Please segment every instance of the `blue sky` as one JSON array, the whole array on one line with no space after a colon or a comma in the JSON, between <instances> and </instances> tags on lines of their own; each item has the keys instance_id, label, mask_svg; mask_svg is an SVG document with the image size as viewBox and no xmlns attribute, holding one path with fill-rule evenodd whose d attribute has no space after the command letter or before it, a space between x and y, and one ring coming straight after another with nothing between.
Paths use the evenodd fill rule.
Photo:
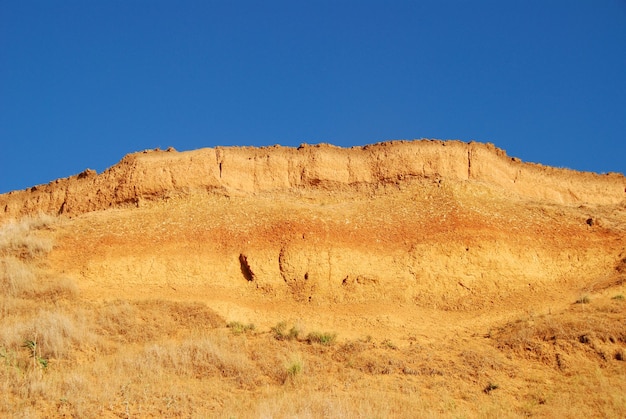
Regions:
<instances>
[{"instance_id":1,"label":"blue sky","mask_svg":"<svg viewBox=\"0 0 626 419\"><path fill-rule=\"evenodd\" d=\"M157 147L185 150L222 145L286 145L327 142L344 147L394 139L435 138L490 142L525 161L597 172L626 172L626 0L532 0L316 1L183 1L136 0L66 1L0 0L0 193L44 183L91 168L101 172L130 152Z\"/></svg>"}]
</instances>

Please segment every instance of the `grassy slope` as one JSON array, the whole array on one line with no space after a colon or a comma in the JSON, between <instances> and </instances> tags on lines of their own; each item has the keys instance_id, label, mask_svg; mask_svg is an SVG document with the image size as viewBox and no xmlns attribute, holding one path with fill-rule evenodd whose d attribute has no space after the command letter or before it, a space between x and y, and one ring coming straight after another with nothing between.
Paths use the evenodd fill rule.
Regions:
<instances>
[{"instance_id":1,"label":"grassy slope","mask_svg":"<svg viewBox=\"0 0 626 419\"><path fill-rule=\"evenodd\" d=\"M47 219L26 219L20 223L3 226L0 236L2 294L0 300L2 327L0 334L0 414L21 417L161 417L165 416L218 417L351 417L528 416L626 416L626 326L625 286L619 275L606 282L593 278L555 284L554 293L526 295L528 305L488 306L481 310L445 310L407 303L335 304L329 315L323 315L327 302L311 306L289 301L251 304L258 294L215 296L203 294L191 284L183 295L160 289L111 289L98 294L99 284L81 281L50 266L46 256L55 240L80 226L80 220ZM277 336L272 327L282 320L299 332ZM310 335L339 332L336 340L324 345ZM254 330L243 330L230 321L256 324Z\"/></svg>"}]
</instances>

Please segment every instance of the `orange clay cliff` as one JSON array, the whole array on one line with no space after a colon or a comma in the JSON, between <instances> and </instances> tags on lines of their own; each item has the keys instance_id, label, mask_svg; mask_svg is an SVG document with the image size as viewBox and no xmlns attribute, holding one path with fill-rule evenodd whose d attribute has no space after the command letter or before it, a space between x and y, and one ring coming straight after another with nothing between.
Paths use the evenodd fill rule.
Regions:
<instances>
[{"instance_id":1,"label":"orange clay cliff","mask_svg":"<svg viewBox=\"0 0 626 419\"><path fill-rule=\"evenodd\" d=\"M51 247L35 259L22 248L0 247L0 254L28 264L47 290L61 278L76 292L18 292L5 296L3 308L8 324L30 324L28 315L64 316L83 337L65 331L65 353L48 353L49 364L40 379L47 391L35 401L6 370L4 414L15 413L11 405L33 415L178 416L294 417L566 416L581 415L619 417L626 416L626 287L626 179L621 173L597 174L525 163L490 144L416 139L345 148L325 144L291 147L216 147L184 152L155 150L130 154L100 175L89 169L75 176L0 195L0 225L5 233L22 221L45 217L47 227L21 233L50 241ZM30 329L16 327L0 337L0 349L33 358L20 347ZM77 385L71 380L88 382L106 375L106 384ZM141 373L123 374L125 361Z\"/></svg>"}]
</instances>

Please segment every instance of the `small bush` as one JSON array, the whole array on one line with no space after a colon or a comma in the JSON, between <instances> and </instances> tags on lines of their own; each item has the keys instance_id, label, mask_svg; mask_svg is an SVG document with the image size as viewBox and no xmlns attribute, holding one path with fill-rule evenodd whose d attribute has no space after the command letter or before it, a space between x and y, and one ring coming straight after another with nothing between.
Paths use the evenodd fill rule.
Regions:
<instances>
[{"instance_id":1,"label":"small bush","mask_svg":"<svg viewBox=\"0 0 626 419\"><path fill-rule=\"evenodd\" d=\"M382 345L389 349L396 350L398 349L397 345L396 345L388 339L385 339L382 343Z\"/></svg>"},{"instance_id":2,"label":"small bush","mask_svg":"<svg viewBox=\"0 0 626 419\"><path fill-rule=\"evenodd\" d=\"M309 344L316 343L327 346L333 344L336 338L336 333L328 333L312 332L307 335L306 340Z\"/></svg>"},{"instance_id":3,"label":"small bush","mask_svg":"<svg viewBox=\"0 0 626 419\"><path fill-rule=\"evenodd\" d=\"M246 325L242 323L235 321L234 321L227 324L227 327L231 329L233 333L233 334L238 335L243 333L250 332L254 331L256 329L255 325L251 323Z\"/></svg>"},{"instance_id":4,"label":"small bush","mask_svg":"<svg viewBox=\"0 0 626 419\"><path fill-rule=\"evenodd\" d=\"M287 336L289 341L295 339L297 340L301 332L299 328L296 326L292 326L292 327L289 331Z\"/></svg>"},{"instance_id":5,"label":"small bush","mask_svg":"<svg viewBox=\"0 0 626 419\"><path fill-rule=\"evenodd\" d=\"M287 326L286 322L280 322L275 326L271 330L274 335L275 339L280 340L297 340L301 332L297 326L292 326L287 332Z\"/></svg>"},{"instance_id":6,"label":"small bush","mask_svg":"<svg viewBox=\"0 0 626 419\"><path fill-rule=\"evenodd\" d=\"M287 377L293 379L302 372L303 368L303 363L300 359L296 359L291 361L287 368Z\"/></svg>"},{"instance_id":7,"label":"small bush","mask_svg":"<svg viewBox=\"0 0 626 419\"><path fill-rule=\"evenodd\" d=\"M271 331L274 335L275 339L280 340L285 340L286 334L285 332L287 325L285 322L279 322L275 326L271 328Z\"/></svg>"},{"instance_id":8,"label":"small bush","mask_svg":"<svg viewBox=\"0 0 626 419\"><path fill-rule=\"evenodd\" d=\"M498 389L499 387L499 385L490 382L484 389L483 391L487 394L489 394L494 390Z\"/></svg>"},{"instance_id":9,"label":"small bush","mask_svg":"<svg viewBox=\"0 0 626 419\"><path fill-rule=\"evenodd\" d=\"M574 302L577 304L589 304L591 301L590 297L587 295L585 295L579 298L579 299Z\"/></svg>"},{"instance_id":10,"label":"small bush","mask_svg":"<svg viewBox=\"0 0 626 419\"><path fill-rule=\"evenodd\" d=\"M625 300L625 298L623 294L618 294L611 298L614 300L621 301Z\"/></svg>"},{"instance_id":11,"label":"small bush","mask_svg":"<svg viewBox=\"0 0 626 419\"><path fill-rule=\"evenodd\" d=\"M304 363L302 359L299 355L294 355L296 356L291 356L290 360L285 365L286 371L285 369L283 383L294 382L299 376L302 372L304 368Z\"/></svg>"}]
</instances>

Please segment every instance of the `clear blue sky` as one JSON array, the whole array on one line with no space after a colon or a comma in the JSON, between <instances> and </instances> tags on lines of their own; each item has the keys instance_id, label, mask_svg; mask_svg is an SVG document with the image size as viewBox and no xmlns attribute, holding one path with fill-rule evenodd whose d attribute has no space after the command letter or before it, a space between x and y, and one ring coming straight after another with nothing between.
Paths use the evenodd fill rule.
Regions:
<instances>
[{"instance_id":1,"label":"clear blue sky","mask_svg":"<svg viewBox=\"0 0 626 419\"><path fill-rule=\"evenodd\" d=\"M65 1L0 0L0 193L48 182L90 168L101 172L130 152L157 147L185 150L222 145L287 145L327 142L342 146L362 145L392 139L437 138L491 142L522 160L597 172L626 172L626 0L504 0L344 1L340 0L236 1L83 0Z\"/></svg>"}]
</instances>

